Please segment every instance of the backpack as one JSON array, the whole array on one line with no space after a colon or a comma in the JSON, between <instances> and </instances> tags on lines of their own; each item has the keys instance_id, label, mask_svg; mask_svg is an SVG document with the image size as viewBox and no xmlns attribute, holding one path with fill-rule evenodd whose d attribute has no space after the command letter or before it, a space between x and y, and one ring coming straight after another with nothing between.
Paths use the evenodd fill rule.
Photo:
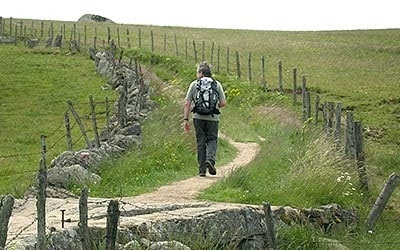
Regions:
<instances>
[{"instance_id":1,"label":"backpack","mask_svg":"<svg viewBox=\"0 0 400 250\"><path fill-rule=\"evenodd\" d=\"M195 96L194 105L192 112L202 115L208 115L221 114L217 107L217 104L219 100L219 95L217 89L217 83L213 78L212 81L208 81L205 79L199 79L196 84L196 88L197 92Z\"/></svg>"}]
</instances>

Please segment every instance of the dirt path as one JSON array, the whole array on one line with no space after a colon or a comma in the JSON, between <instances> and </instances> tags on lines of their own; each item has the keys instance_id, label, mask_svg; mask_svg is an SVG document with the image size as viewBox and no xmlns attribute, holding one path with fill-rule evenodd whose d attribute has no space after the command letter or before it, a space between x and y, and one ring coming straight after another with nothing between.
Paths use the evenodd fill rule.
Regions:
<instances>
[{"instance_id":1,"label":"dirt path","mask_svg":"<svg viewBox=\"0 0 400 250\"><path fill-rule=\"evenodd\" d=\"M147 203L155 204L158 203L180 203L184 202L195 201L198 194L215 182L229 175L234 169L245 165L252 161L259 151L259 146L255 143L241 143L233 141L223 136L222 136L230 142L233 146L237 148L238 152L237 156L232 161L225 165L217 167L217 175L213 176L207 175L207 177L194 177L167 185L160 188L154 192L133 197L126 197L123 199L130 202Z\"/></svg>"},{"instance_id":2,"label":"dirt path","mask_svg":"<svg viewBox=\"0 0 400 250\"><path fill-rule=\"evenodd\" d=\"M217 167L217 175L213 176L201 177L196 176L185 180L176 182L162 187L154 192L132 197L124 197L120 199L121 205L120 209L130 215L120 219L122 223L135 219L140 220L132 211L136 211L161 207L169 209L177 205L184 208L188 208L196 206L203 206L203 209L211 209L222 206L222 204L206 205L195 205L203 202L195 199L201 191L230 174L236 168L244 166L252 161L259 151L259 145L256 143L241 143L225 138L238 150L238 154L232 161L225 165ZM23 200L16 200L11 218L10 219L8 232L7 245L17 242L19 240L35 235L37 231L36 208L36 198L33 196ZM65 228L75 227L79 221L79 199L71 197L66 197L62 198L46 198L46 226L48 230L59 230ZM110 199L96 198L88 198L89 226L106 226L107 209ZM61 215L63 209L65 222L61 223ZM146 219L151 220L150 215Z\"/></svg>"}]
</instances>

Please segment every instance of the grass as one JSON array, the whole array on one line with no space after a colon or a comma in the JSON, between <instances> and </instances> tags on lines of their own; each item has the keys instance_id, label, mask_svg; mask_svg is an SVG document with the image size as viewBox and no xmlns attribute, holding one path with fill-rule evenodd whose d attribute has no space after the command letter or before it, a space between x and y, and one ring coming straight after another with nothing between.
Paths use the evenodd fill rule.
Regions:
<instances>
[{"instance_id":1,"label":"grass","mask_svg":"<svg viewBox=\"0 0 400 250\"><path fill-rule=\"evenodd\" d=\"M362 224L389 173L397 172L400 161L398 139L400 135L398 129L400 104L398 96L400 69L398 41L400 37L400 30L335 31L325 32L292 32L225 30L125 25L110 26L113 32L118 28L131 29L131 48L122 40L124 55L136 58L174 89L184 92L188 83L194 78L195 62L191 53L185 62L184 41L196 41L201 56L201 40L204 44L205 59L210 60L211 43L221 47L221 63L226 60L227 47L231 55L228 75L228 64L222 63L215 75L224 85L228 100L228 106L223 113L220 130L235 140L260 142L261 153L251 164L204 192L200 198L220 201L259 204L265 200L273 204L307 207L334 202L346 207L356 207L360 212L360 224L356 230L344 229L330 236L304 227L284 229L278 232L282 249L294 249L300 246L320 250L319 237L334 238L352 249L392 249L393 244L398 244L397 231L399 193L394 194L372 234L366 232ZM93 62L78 56L66 56L64 52L52 50L29 50L23 47L0 46L1 109L0 136L5 143L0 146L1 181L0 193L10 193L20 196L33 180L40 153L39 134L49 134L50 155L61 152L65 146L56 138L62 138L62 119L66 109L65 100L72 97L75 103L86 103L89 94L93 94L99 101L111 94L98 89L107 81L94 73ZM100 169L103 179L99 185L91 186L91 195L115 197L147 192L160 185L196 174L194 139L181 133L181 104L169 98L170 93L163 93L160 87L154 96L160 106L143 125L144 143L141 151L130 151L126 157L105 161ZM277 61L283 61L285 89L291 87L292 68L298 68L300 75L305 75L313 98L318 93L324 101L342 102L345 108L354 110L355 116L363 122L365 137L365 149L371 189L370 197L357 192L357 175L351 162L342 158L328 138L318 132L320 128L298 121L299 105L293 106L290 96L276 92L277 75L276 66ZM234 51L239 51L243 70L249 51L254 59L253 73L257 76L250 83L244 69L241 79L235 75ZM266 72L268 92L262 92L259 76L261 71L257 59L266 55L267 66ZM235 152L226 142L221 141L218 157L222 164L232 158ZM149 52L150 30L155 34L155 53ZM179 46L179 57L175 57L174 43L169 41L176 35ZM98 26L98 37L106 37L106 27ZM165 35L169 39L164 52L162 41ZM141 45L136 44L139 31L143 40ZM7 157L21 151L29 155ZM78 105L82 114L88 113L83 106ZM13 63L17 67L5 67ZM77 29L82 31L82 25L78 25ZM67 81L65 75L72 76ZM77 191L81 187L71 187ZM93 26L87 25L92 32Z\"/></svg>"},{"instance_id":2,"label":"grass","mask_svg":"<svg viewBox=\"0 0 400 250\"><path fill-rule=\"evenodd\" d=\"M101 105L105 98L115 99L115 92L100 90L107 80L97 74L93 69L94 62L80 56L67 56L60 51L54 50L32 50L19 46L0 46L0 76L1 80L0 111L0 141L0 159L1 177L0 194L11 193L18 197L23 196L28 186L32 185L38 168L41 150L41 135L47 136L46 143L49 161L66 149L64 114L68 109L67 100L71 100L78 112L83 117L89 113L89 96L93 94L95 101L99 102L97 106L97 111L105 110ZM82 148L84 141L78 139L80 135L76 125L72 136L75 148ZM86 128L90 129L91 121L85 118ZM105 125L105 119L101 119L99 126Z\"/></svg>"}]
</instances>

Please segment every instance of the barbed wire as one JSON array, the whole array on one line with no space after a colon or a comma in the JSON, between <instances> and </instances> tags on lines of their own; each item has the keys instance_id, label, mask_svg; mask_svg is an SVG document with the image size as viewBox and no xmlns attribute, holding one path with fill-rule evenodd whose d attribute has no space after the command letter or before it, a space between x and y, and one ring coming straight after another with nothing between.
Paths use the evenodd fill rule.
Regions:
<instances>
[{"instance_id":1,"label":"barbed wire","mask_svg":"<svg viewBox=\"0 0 400 250\"><path fill-rule=\"evenodd\" d=\"M38 172L35 170L28 170L30 171L16 172L15 172L11 174L0 174L0 177L9 177L17 175L21 175L34 173Z\"/></svg>"},{"instance_id":2,"label":"barbed wire","mask_svg":"<svg viewBox=\"0 0 400 250\"><path fill-rule=\"evenodd\" d=\"M0 155L0 158L5 158L3 159L12 158L17 158L31 156L39 155L42 153L38 152L36 153L22 153L14 154L4 155Z\"/></svg>"}]
</instances>

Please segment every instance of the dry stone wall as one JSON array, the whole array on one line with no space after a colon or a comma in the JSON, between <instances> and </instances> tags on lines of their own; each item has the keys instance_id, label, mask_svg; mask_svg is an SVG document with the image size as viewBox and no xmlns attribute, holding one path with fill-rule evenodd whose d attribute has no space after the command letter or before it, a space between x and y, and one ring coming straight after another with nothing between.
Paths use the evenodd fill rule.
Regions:
<instances>
[{"instance_id":1,"label":"dry stone wall","mask_svg":"<svg viewBox=\"0 0 400 250\"><path fill-rule=\"evenodd\" d=\"M114 105L116 111L110 119L110 124L100 132L100 147L96 147L94 141L91 146L77 151L65 151L51 161L50 167L47 172L47 178L48 184L56 187L67 188L71 183L82 185L100 181L101 177L96 172L96 168L102 160L111 156L117 156L122 154L128 149L141 146L141 124L155 106L154 102L150 99L149 94L150 87L148 82L138 76L136 70L132 69L123 63L115 63L112 54L106 51L101 51L93 53L97 72L109 78L109 88L122 94L122 88L127 87L126 105L124 106L126 109L126 122L122 127L118 117L119 113L118 110L119 104L117 101Z\"/></svg>"}]
</instances>

